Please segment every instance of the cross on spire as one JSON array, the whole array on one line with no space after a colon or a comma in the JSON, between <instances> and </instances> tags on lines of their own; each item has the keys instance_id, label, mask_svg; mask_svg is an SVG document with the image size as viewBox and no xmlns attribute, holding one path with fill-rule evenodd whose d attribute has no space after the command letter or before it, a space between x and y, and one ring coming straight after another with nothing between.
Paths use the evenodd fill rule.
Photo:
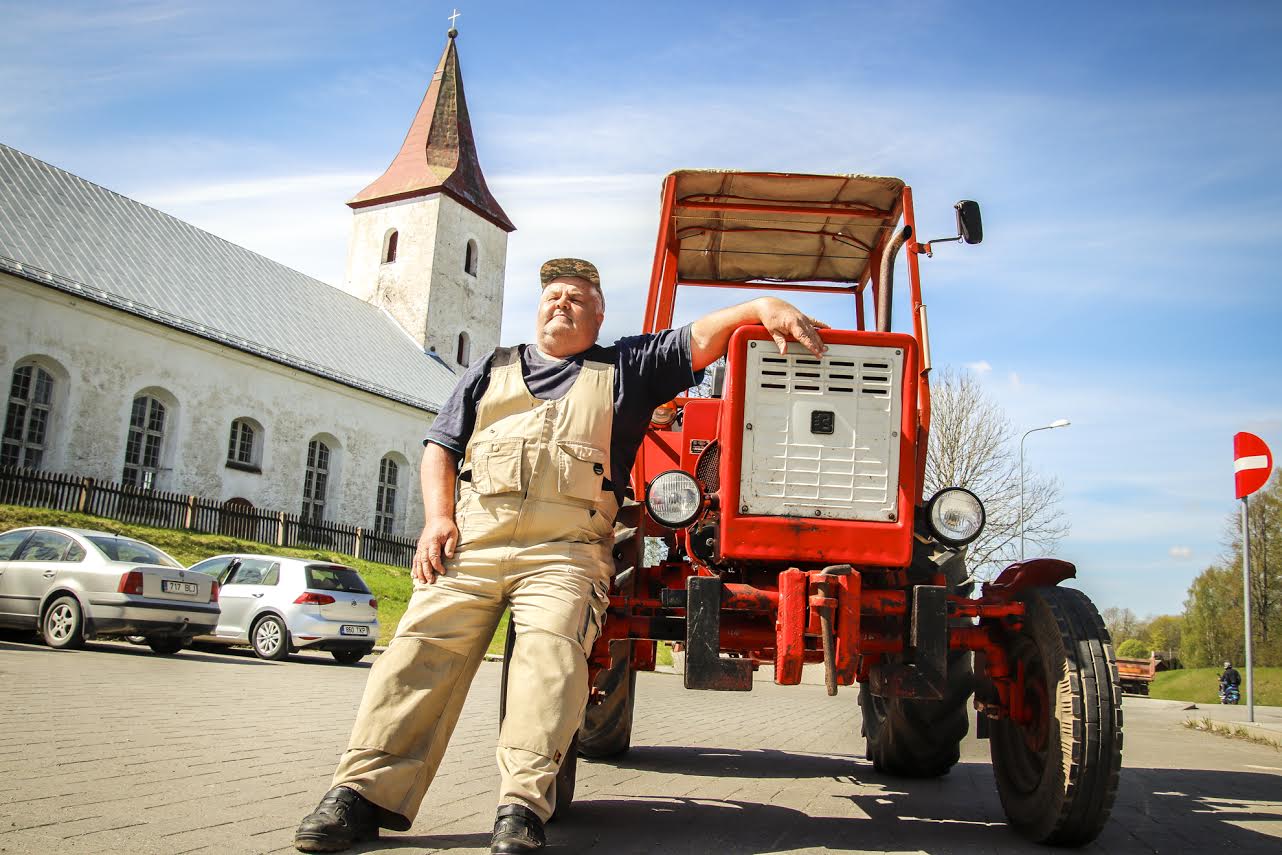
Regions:
<instances>
[{"instance_id":1,"label":"cross on spire","mask_svg":"<svg viewBox=\"0 0 1282 855\"><path fill-rule=\"evenodd\" d=\"M461 16L461 15L456 8L453 11L452 15L448 16L448 18L451 22L451 30L456 30L455 22L457 18Z\"/></svg>"}]
</instances>

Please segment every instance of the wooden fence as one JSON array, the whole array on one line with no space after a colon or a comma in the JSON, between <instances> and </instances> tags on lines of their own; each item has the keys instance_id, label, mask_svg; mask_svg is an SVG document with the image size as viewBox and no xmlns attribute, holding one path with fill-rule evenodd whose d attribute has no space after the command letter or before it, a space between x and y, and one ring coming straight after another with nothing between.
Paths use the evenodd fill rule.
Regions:
<instances>
[{"instance_id":1,"label":"wooden fence","mask_svg":"<svg viewBox=\"0 0 1282 855\"><path fill-rule=\"evenodd\" d=\"M416 546L414 539L378 533L368 529L338 523L309 521L292 514L255 508L236 502L221 502L188 495L142 489L117 483L11 466L0 466L0 503L88 514L137 525L214 534L285 547L322 549L409 569Z\"/></svg>"}]
</instances>

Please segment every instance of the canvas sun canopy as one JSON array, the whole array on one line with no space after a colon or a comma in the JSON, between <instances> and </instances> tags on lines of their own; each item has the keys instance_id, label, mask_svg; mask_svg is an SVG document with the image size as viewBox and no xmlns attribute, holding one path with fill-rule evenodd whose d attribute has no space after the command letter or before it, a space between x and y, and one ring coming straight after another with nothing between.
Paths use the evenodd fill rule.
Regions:
<instances>
[{"instance_id":1,"label":"canvas sun canopy","mask_svg":"<svg viewBox=\"0 0 1282 855\"><path fill-rule=\"evenodd\" d=\"M674 226L678 243L677 280L820 282L860 283L867 279L869 260L880 240L898 221L904 183L898 178L857 175L816 175L781 173L752 173L710 170L675 171Z\"/></svg>"}]
</instances>

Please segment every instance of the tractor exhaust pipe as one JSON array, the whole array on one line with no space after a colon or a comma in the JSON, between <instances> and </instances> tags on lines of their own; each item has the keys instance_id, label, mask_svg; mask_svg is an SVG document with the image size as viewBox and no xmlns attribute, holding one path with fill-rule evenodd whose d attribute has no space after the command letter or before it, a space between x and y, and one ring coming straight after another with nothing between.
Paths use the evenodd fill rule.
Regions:
<instances>
[{"instance_id":1,"label":"tractor exhaust pipe","mask_svg":"<svg viewBox=\"0 0 1282 855\"><path fill-rule=\"evenodd\" d=\"M913 230L911 225L905 225L883 250L878 283L876 328L877 332L889 332L891 327L893 290L893 271L898 252L904 243L912 236Z\"/></svg>"}]
</instances>

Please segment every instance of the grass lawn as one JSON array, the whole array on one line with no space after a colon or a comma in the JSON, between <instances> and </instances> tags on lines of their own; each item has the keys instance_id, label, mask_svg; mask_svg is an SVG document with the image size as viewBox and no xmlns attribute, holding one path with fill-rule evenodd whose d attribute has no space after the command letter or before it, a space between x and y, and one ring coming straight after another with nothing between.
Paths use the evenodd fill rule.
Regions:
<instances>
[{"instance_id":1,"label":"grass lawn","mask_svg":"<svg viewBox=\"0 0 1282 855\"><path fill-rule=\"evenodd\" d=\"M1150 688L1150 697L1210 704L1218 703L1218 681L1222 668L1198 668L1159 672ZM1267 706L1282 706L1282 667L1256 667L1253 671L1255 703ZM1245 704L1245 668L1238 664L1238 669L1243 678L1241 703Z\"/></svg>"}]
</instances>

